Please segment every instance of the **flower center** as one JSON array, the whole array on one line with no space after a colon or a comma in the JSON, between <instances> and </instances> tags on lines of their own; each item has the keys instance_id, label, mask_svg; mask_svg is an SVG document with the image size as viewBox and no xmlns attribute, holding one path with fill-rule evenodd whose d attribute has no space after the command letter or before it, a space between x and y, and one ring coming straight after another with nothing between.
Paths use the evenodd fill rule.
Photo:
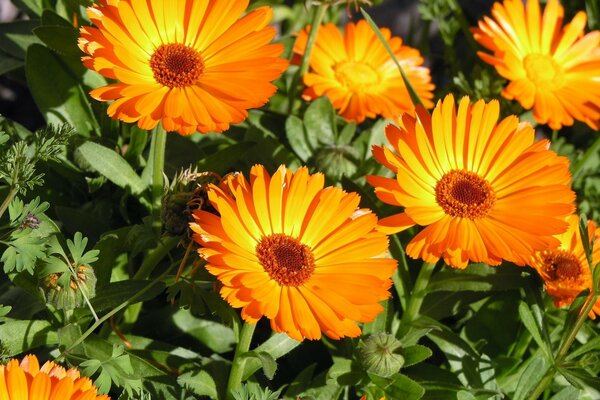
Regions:
<instances>
[{"instance_id":1,"label":"flower center","mask_svg":"<svg viewBox=\"0 0 600 400\"><path fill-rule=\"evenodd\" d=\"M309 247L292 237L284 234L273 234L268 236L263 237L256 247L256 253L260 263L269 276L283 286L299 286L309 279L313 272L315 267L313 254Z\"/></svg>"},{"instance_id":2,"label":"flower center","mask_svg":"<svg viewBox=\"0 0 600 400\"><path fill-rule=\"evenodd\" d=\"M155 80L162 85L170 87L182 87L189 86L195 83L204 71L204 65L200 54L195 50L189 46L181 44L162 44L155 50L150 59L150 64Z\"/></svg>"},{"instance_id":3,"label":"flower center","mask_svg":"<svg viewBox=\"0 0 600 400\"><path fill-rule=\"evenodd\" d=\"M347 61L338 64L334 67L336 79L351 91L356 92L362 92L380 82L380 77L377 71L369 65L363 63L351 61Z\"/></svg>"},{"instance_id":4,"label":"flower center","mask_svg":"<svg viewBox=\"0 0 600 400\"><path fill-rule=\"evenodd\" d=\"M553 90L558 89L563 86L565 79L563 69L555 62L551 56L539 54L529 54L523 60L523 65L529 80L536 85L539 89L546 90Z\"/></svg>"},{"instance_id":5,"label":"flower center","mask_svg":"<svg viewBox=\"0 0 600 400\"><path fill-rule=\"evenodd\" d=\"M438 182L435 189L437 203L441 206L445 213L453 217L460 217L474 219L484 217L491 209L495 203L496 197L492 187L487 181L475 173L462 170L452 170L444 175Z\"/></svg>"},{"instance_id":6,"label":"flower center","mask_svg":"<svg viewBox=\"0 0 600 400\"><path fill-rule=\"evenodd\" d=\"M553 250L545 253L542 258L544 265L544 269L551 279L555 281L576 280L580 278L582 274L582 266L578 258L571 253L561 250Z\"/></svg>"}]
</instances>

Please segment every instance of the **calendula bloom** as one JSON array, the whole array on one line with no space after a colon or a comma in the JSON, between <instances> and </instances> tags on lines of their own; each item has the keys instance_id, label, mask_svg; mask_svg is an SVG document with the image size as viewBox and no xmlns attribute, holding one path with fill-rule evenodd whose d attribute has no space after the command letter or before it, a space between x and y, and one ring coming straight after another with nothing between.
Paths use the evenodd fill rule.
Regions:
<instances>
[{"instance_id":1,"label":"calendula bloom","mask_svg":"<svg viewBox=\"0 0 600 400\"><path fill-rule=\"evenodd\" d=\"M227 130L231 124L242 122L247 116L247 109L264 105L277 89L271 82L280 76L287 66L287 61L278 57L284 51L281 44L269 44L275 35L275 28L267 26L273 14L270 7L261 7L242 16L249 1L211 0L182 0L175 3L167 1L117 0L100 0L98 4L88 7L87 14L96 27L82 27L78 45L88 56L83 57L83 65L119 82L92 90L90 96L101 101L113 101L108 108L109 116L127 122L136 122L141 129L153 129L161 120L164 129L185 134Z\"/></svg>"},{"instance_id":2,"label":"calendula bloom","mask_svg":"<svg viewBox=\"0 0 600 400\"><path fill-rule=\"evenodd\" d=\"M403 112L413 112L414 107L398 68L381 42L366 21L361 20L357 23L347 23L343 36L336 25L329 23L320 27L310 60L310 71L304 75L304 82L307 87L302 96L308 101L324 95L328 97L333 105L346 120L359 123L366 119L381 116L388 118L398 117ZM418 50L404 45L400 37L392 37L389 29L383 27L381 31L419 96L427 107L433 106L432 99L434 86L431 82L430 72L428 68L422 66L423 60ZM294 48L297 58L304 53L310 27L299 33Z\"/></svg>"},{"instance_id":3,"label":"calendula bloom","mask_svg":"<svg viewBox=\"0 0 600 400\"><path fill-rule=\"evenodd\" d=\"M454 98L450 95L437 104L431 117L423 107L417 107L416 118L404 113L401 128L389 124L385 131L392 149L375 145L373 152L376 159L396 174L395 179L373 176L367 178L379 198L386 203L403 207L403 212L380 220L381 230L391 234L416 225L426 226L408 244L406 251L409 256L435 263L441 256L449 266L465 268L469 261L498 265L503 259L522 265L527 264L533 253L558 246L559 240L552 236L563 232L568 228L564 218L573 212L575 195L570 188L569 160L551 151L547 140L534 142L534 130L529 124L519 124L518 117L510 116L499 122L499 103L494 100L488 103L481 100L471 105L468 97L463 97L456 111Z\"/></svg>"},{"instance_id":4,"label":"calendula bloom","mask_svg":"<svg viewBox=\"0 0 600 400\"><path fill-rule=\"evenodd\" d=\"M89 378L81 377L78 370L74 368L68 370L48 360L41 368L35 355L26 355L20 363L16 359L10 360L6 366L0 364L0 400L47 400L51 399L70 400L111 400L108 395L97 395L97 389Z\"/></svg>"},{"instance_id":5,"label":"calendula bloom","mask_svg":"<svg viewBox=\"0 0 600 400\"><path fill-rule=\"evenodd\" d=\"M554 297L554 303L556 307L563 307L571 304L581 291L592 288L592 276L589 264L585 254L582 238L579 229L579 216L573 214L567 218L568 226L567 231L556 236L560 243L559 248L537 252L530 265L535 268L544 281L547 293ZM600 261L600 228L596 228L594 222L590 221L588 225L588 237L594 245L592 257L592 263L595 267ZM600 298L590 312L590 317L595 319L595 314L600 314Z\"/></svg>"},{"instance_id":6,"label":"calendula bloom","mask_svg":"<svg viewBox=\"0 0 600 400\"><path fill-rule=\"evenodd\" d=\"M324 187L324 177L321 173L309 174L306 167L299 168L294 174L283 165L270 177L263 166L255 165L251 170L249 183L242 174L230 176L218 187L212 184L208 190L209 201L221 216L200 210L194 212L196 223L191 224L195 239L201 246L198 251L207 262L207 270L217 277L222 285L220 293L233 307L242 307L241 315L246 322L254 323L264 316L270 319L272 329L277 332L284 332L294 339L319 339L323 333L331 338L338 339L345 336L355 337L362 333L356 322L370 322L382 309L378 302L389 297L390 278L396 266L396 261L385 257L388 246L387 236L376 229L378 219L370 210L358 208L360 197L357 193L347 193L336 187Z\"/></svg>"},{"instance_id":7,"label":"calendula bloom","mask_svg":"<svg viewBox=\"0 0 600 400\"><path fill-rule=\"evenodd\" d=\"M489 64L493 65L501 76L511 81L501 94L508 99L517 99L525 109L532 109L536 122L549 125L552 129L559 129L564 125L572 125L575 119L586 123L596 130L600 129L600 31L594 31L584 35L586 23L586 13L582 11L577 14L570 23L562 27L562 23L564 11L558 0L549 0L542 14L538 0L528 0L525 7L522 0L506 0L502 3L495 3L492 9L492 17L485 17L479 23L479 28L473 29L475 39L482 45L493 52L490 54L479 52L480 57Z\"/></svg>"}]
</instances>

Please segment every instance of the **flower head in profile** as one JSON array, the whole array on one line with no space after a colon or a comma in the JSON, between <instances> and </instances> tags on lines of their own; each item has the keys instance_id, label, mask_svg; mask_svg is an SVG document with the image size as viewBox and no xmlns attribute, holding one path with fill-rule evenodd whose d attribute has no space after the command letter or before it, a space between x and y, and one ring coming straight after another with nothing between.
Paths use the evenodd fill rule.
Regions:
<instances>
[{"instance_id":1,"label":"flower head in profile","mask_svg":"<svg viewBox=\"0 0 600 400\"><path fill-rule=\"evenodd\" d=\"M41 368L35 355L26 355L20 363L15 359L9 361L7 365L0 365L0 400L47 400L51 399L70 400L111 400L108 395L97 395L97 389L89 378L81 377L78 370L74 368L68 370L50 361L46 362Z\"/></svg>"},{"instance_id":2,"label":"flower head in profile","mask_svg":"<svg viewBox=\"0 0 600 400\"><path fill-rule=\"evenodd\" d=\"M508 117L499 122L499 103L494 100L488 103L481 100L471 105L468 97L463 97L456 110L454 98L450 95L437 104L431 116L421 107L417 107L416 118L404 113L401 128L391 125L386 128L387 138L392 148L377 146L373 148L374 157L396 175L394 179L369 175L368 181L383 202L405 208L403 212L380 220L380 229L387 233L394 233L416 225L425 226L408 245L406 251L409 256L434 263L441 257L452 267L465 268L469 261L498 265L503 259L522 265L527 264L533 252L555 247L560 243L554 236L568 229L564 218L573 212L575 195L570 188L569 160L551 151L547 140L534 141L534 130L527 124L520 124L515 116Z\"/></svg>"},{"instance_id":3,"label":"flower head in profile","mask_svg":"<svg viewBox=\"0 0 600 400\"><path fill-rule=\"evenodd\" d=\"M563 307L571 304L581 291L592 288L592 273L585 253L582 239L579 229L579 216L572 215L567 218L568 225L568 231L556 236L560 243L558 248L537 252L530 264L539 274L543 279L547 293L554 297L554 303L556 307ZM594 245L592 257L592 263L595 267L600 261L600 228L596 228L594 222L590 221L588 225L588 237ZM600 314L600 298L590 312L590 317L595 319L595 314Z\"/></svg>"},{"instance_id":4,"label":"flower head in profile","mask_svg":"<svg viewBox=\"0 0 600 400\"><path fill-rule=\"evenodd\" d=\"M480 52L480 57L486 62L494 66L500 75L510 81L501 94L508 99L517 99L525 109L533 109L534 118L538 123L547 124L553 129L559 129L565 125L572 125L575 119L584 122L594 129L600 129L600 30L584 34L586 23L586 13L582 11L576 14L572 21L563 27L562 23L564 11L558 0L549 0L542 14L538 0L528 0L526 6L522 0L506 0L502 3L496 2L492 9L492 17L485 17L479 23L479 28L473 29L475 39L482 45L490 50L492 54Z\"/></svg>"},{"instance_id":5,"label":"flower head in profile","mask_svg":"<svg viewBox=\"0 0 600 400\"><path fill-rule=\"evenodd\" d=\"M240 123L247 117L247 109L263 106L277 89L272 83L287 68L287 61L278 57L283 51L283 45L270 43L276 33L274 28L267 26L273 14L270 7L262 7L243 15L249 0L238 1L218 0L211 1L185 0L174 3L168 1L100 0L99 4L88 7L87 12L95 27L82 27L78 45L88 55L83 58L84 65L117 82L91 91L91 97L101 101L113 101L108 108L109 116L127 122L136 122L141 129L151 129L161 122L165 130L184 134L227 130L231 124Z\"/></svg>"},{"instance_id":6,"label":"flower head in profile","mask_svg":"<svg viewBox=\"0 0 600 400\"><path fill-rule=\"evenodd\" d=\"M357 23L347 23L343 36L336 25L329 23L320 27L310 60L310 71L304 75L304 82L307 87L302 96L307 100L313 100L321 96L327 96L333 105L346 120L359 123L366 119L381 116L388 118L397 117L404 112L413 113L414 107L409 94L397 67L387 51L374 32L365 20L361 20ZM433 106L432 102L434 85L432 84L429 69L423 66L423 59L418 50L404 45L400 37L392 37L389 29L383 28L381 31L419 96L427 107ZM299 32L294 48L296 58L304 53L310 27Z\"/></svg>"},{"instance_id":7,"label":"flower head in profile","mask_svg":"<svg viewBox=\"0 0 600 400\"><path fill-rule=\"evenodd\" d=\"M233 306L242 308L241 315L250 324L265 316L270 319L272 329L277 332L284 332L294 339L319 339L322 333L335 339L347 336L354 337L360 335L361 331L356 322L372 321L382 309L378 302L389 297L390 278L396 266L396 261L385 257L388 246L387 236L376 229L378 219L370 210L359 208L360 195L348 193L337 187L324 187L324 177L321 173L309 174L305 166L293 173L282 165L271 177L262 165L255 165L251 170L249 183L241 173L230 177L218 187L213 184L208 190L209 200L220 216L201 210L195 211L196 223L191 224L195 239L201 246L198 253L207 261L207 269L222 283L221 296Z\"/></svg>"}]
</instances>

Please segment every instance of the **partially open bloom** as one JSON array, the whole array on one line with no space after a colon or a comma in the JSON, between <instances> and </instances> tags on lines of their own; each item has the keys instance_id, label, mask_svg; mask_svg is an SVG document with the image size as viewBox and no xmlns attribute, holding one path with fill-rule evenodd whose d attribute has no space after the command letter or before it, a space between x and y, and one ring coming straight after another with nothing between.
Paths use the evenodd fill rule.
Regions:
<instances>
[{"instance_id":1,"label":"partially open bloom","mask_svg":"<svg viewBox=\"0 0 600 400\"><path fill-rule=\"evenodd\" d=\"M417 107L416 118L404 113L401 128L391 125L387 127L386 134L392 149L375 145L373 152L376 159L396 174L395 179L373 176L367 178L379 198L386 203L403 207L403 212L380 220L381 229L387 233L394 233L416 225L425 226L406 247L408 256L435 263L441 256L449 266L465 268L469 261L498 265L503 259L522 265L527 264L533 252L555 247L560 243L553 235L563 232L568 228L564 218L573 212L575 195L570 188L569 160L551 151L547 140L534 142L534 130L527 124L520 124L515 116L508 117L499 122L499 103L494 100L488 103L481 100L470 106L469 97L463 97L456 111L454 98L450 95L437 104L431 116L421 107Z\"/></svg>"},{"instance_id":2,"label":"partially open bloom","mask_svg":"<svg viewBox=\"0 0 600 400\"><path fill-rule=\"evenodd\" d=\"M261 7L243 16L249 0L236 1L222 0L207 1L185 0L174 3L167 1L100 0L98 4L88 7L87 14L96 27L82 27L78 46L89 56L83 57L84 66L118 82L92 90L91 97L101 101L113 101L107 109L111 117L127 122L136 122L141 129L151 129L161 121L164 129L185 134L227 130L231 124L242 122L247 116L247 109L264 105L277 89L271 82L280 76L287 66L287 61L278 57L284 51L281 44L269 44L275 35L275 28L267 26L273 14L270 7Z\"/></svg>"},{"instance_id":3,"label":"partially open bloom","mask_svg":"<svg viewBox=\"0 0 600 400\"><path fill-rule=\"evenodd\" d=\"M383 308L377 303L389 296L390 278L396 266L396 261L385 257L388 246L387 236L376 229L378 219L370 210L358 208L360 197L357 193L347 193L336 187L324 187L324 176L319 173L310 175L306 167L299 168L294 174L283 165L270 177L263 166L257 165L251 169L249 183L241 173L230 177L220 186L211 185L208 190L208 199L221 216L200 210L195 211L196 223L191 224L195 239L201 246L198 253L207 261L207 270L217 277L222 285L221 294L233 307L242 307L241 316L250 324L265 316L270 319L272 329L277 332L284 332L294 339L319 339L322 333L335 339L347 336L354 337L360 335L361 331L356 322L372 321Z\"/></svg>"},{"instance_id":4,"label":"partially open bloom","mask_svg":"<svg viewBox=\"0 0 600 400\"><path fill-rule=\"evenodd\" d=\"M308 101L324 95L328 97L333 105L346 120L359 123L366 119L381 116L388 118L398 117L403 112L413 112L414 106L398 69L385 48L366 21L361 20L357 23L347 23L343 37L336 25L329 23L320 27L310 60L310 71L304 75L304 82L307 87L302 96ZM427 107L433 106L432 99L434 86L431 82L430 72L428 68L422 66L423 60L418 50L404 45L400 37L391 37L390 29L382 28L382 32L417 93ZM299 33L294 47L294 51L298 57L304 53L310 27Z\"/></svg>"},{"instance_id":5,"label":"partially open bloom","mask_svg":"<svg viewBox=\"0 0 600 400\"><path fill-rule=\"evenodd\" d=\"M108 395L97 395L97 389L89 378L81 377L78 370L74 368L67 370L53 362L48 361L41 368L35 355L26 355L20 363L16 359L10 360L6 366L0 364L0 400L47 400L51 399L70 400L111 400Z\"/></svg>"},{"instance_id":6,"label":"partially open bloom","mask_svg":"<svg viewBox=\"0 0 600 400\"><path fill-rule=\"evenodd\" d=\"M553 129L559 129L564 125L572 125L575 119L586 123L596 130L600 129L600 31L594 31L584 35L586 23L586 12L580 11L563 29L562 24L564 11L558 0L549 0L542 14L540 8L539 0L528 0L525 7L522 0L506 0L502 3L495 3L492 9L492 18L486 16L479 23L479 28L473 29L475 39L482 45L493 52L490 54L479 52L480 57L489 64L493 65L501 76L511 81L501 94L508 99L517 99L525 109L533 109L535 120L542 124L547 124Z\"/></svg>"},{"instance_id":7,"label":"partially open bloom","mask_svg":"<svg viewBox=\"0 0 600 400\"><path fill-rule=\"evenodd\" d=\"M592 276L590 267L584 250L582 238L579 229L579 216L572 215L567 218L569 226L567 231L557 236L561 245L555 249L537 252L530 265L535 268L544 281L547 293L554 297L554 306L561 307L570 305L581 291L592 288ZM592 259L593 267L600 263L600 228L596 228L594 222L590 221L588 225L588 235L590 242L594 244ZM600 314L600 298L590 312L590 317L595 319L595 314Z\"/></svg>"}]
</instances>

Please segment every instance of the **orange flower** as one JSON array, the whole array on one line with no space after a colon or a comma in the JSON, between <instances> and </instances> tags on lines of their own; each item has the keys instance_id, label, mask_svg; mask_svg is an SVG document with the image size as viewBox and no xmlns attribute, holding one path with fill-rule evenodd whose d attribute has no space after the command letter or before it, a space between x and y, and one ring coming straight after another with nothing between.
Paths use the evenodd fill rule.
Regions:
<instances>
[{"instance_id":1,"label":"orange flower","mask_svg":"<svg viewBox=\"0 0 600 400\"><path fill-rule=\"evenodd\" d=\"M90 379L85 377L81 378L78 370L74 368L68 370L48 360L41 368L35 355L26 355L20 363L16 359L10 360L6 366L0 364L0 400L47 400L51 399L70 400L110 400L110 396L104 395L98 396L96 388Z\"/></svg>"},{"instance_id":2,"label":"orange flower","mask_svg":"<svg viewBox=\"0 0 600 400\"><path fill-rule=\"evenodd\" d=\"M511 81L501 94L508 99L517 99L525 109L533 109L535 120L542 124L547 124L553 129L559 129L564 125L572 125L575 119L585 122L594 129L600 129L600 31L594 31L585 35L586 13L582 11L578 13L571 22L562 29L562 22L564 11L558 0L549 0L542 15L538 0L528 0L526 8L521 0L506 0L502 3L495 3L492 9L493 18L485 17L473 31L475 39L482 45L493 52L493 54L479 53L480 57L489 64L493 65L501 76Z\"/></svg>"},{"instance_id":3,"label":"orange flower","mask_svg":"<svg viewBox=\"0 0 600 400\"><path fill-rule=\"evenodd\" d=\"M398 117L403 112L414 113L414 106L397 67L382 44L366 21L361 20L357 23L347 23L344 36L334 24L326 24L320 27L311 56L310 64L311 72L304 75L304 82L307 87L302 96L308 101L324 95L328 97L333 105L346 120L359 123L368 118L374 118L380 115L386 118ZM434 86L431 82L429 69L422 66L423 59L417 49L402 45L402 38L392 37L389 29L383 28L381 31L418 94L427 107L433 106L432 99ZM294 48L295 56L301 56L304 52L310 27L299 33Z\"/></svg>"},{"instance_id":4,"label":"orange flower","mask_svg":"<svg viewBox=\"0 0 600 400\"><path fill-rule=\"evenodd\" d=\"M198 131L204 132L228 130L230 124L241 123L247 116L247 109L264 105L277 89L270 82L278 78L287 66L287 61L279 58L284 46L270 43L276 33L274 28L267 26L273 14L270 7L261 7L240 18L249 1L216 0L212 1L182 0L175 4L167 1L117 0L101 0L87 9L89 18L98 28L82 27L78 46L89 56L83 57L83 65L119 82L92 90L90 96L101 101L115 100L108 108L109 116L127 122L136 122L141 129L151 129L161 121L165 130L188 134Z\"/></svg>"},{"instance_id":5,"label":"orange flower","mask_svg":"<svg viewBox=\"0 0 600 400\"><path fill-rule=\"evenodd\" d=\"M345 336L356 337L362 333L355 321L365 322L373 320L382 309L378 302L389 297L390 278L397 261L383 257L389 247L386 235L376 230L377 218L370 210L358 208L360 197L357 193L347 193L336 187L324 187L324 176L319 173L310 175L306 167L299 168L294 174L282 165L271 178L262 165L255 165L251 170L249 183L241 173L230 177L219 187L212 185L208 190L208 198L220 217L205 211L195 211L196 223L191 224L195 240L202 246L198 252L207 262L207 270L217 277L222 284L221 295L234 307L242 307L241 316L250 324L265 316L270 319L272 329L277 332L284 332L294 339L319 339L322 332L331 338L338 339Z\"/></svg>"},{"instance_id":6,"label":"orange flower","mask_svg":"<svg viewBox=\"0 0 600 400\"><path fill-rule=\"evenodd\" d=\"M434 263L442 256L449 266L464 268L471 261L497 265L504 259L522 265L528 263L533 252L555 247L560 243L553 235L566 231L567 225L564 218L573 212L575 194L570 190L569 160L549 150L548 140L534 142L534 130L527 124L520 124L515 115L499 121L499 103L494 100L489 103L480 100L471 106L468 97L463 97L456 111L454 98L450 95L437 104L431 117L423 107L417 107L416 118L406 114L402 118L403 128L389 125L385 132L393 150L376 145L372 151L376 159L396 174L396 180L372 175L367 178L379 198L386 203L404 207L404 212L380 220L380 229L389 234L417 225L426 226L408 245L406 251L409 256Z\"/></svg>"},{"instance_id":7,"label":"orange flower","mask_svg":"<svg viewBox=\"0 0 600 400\"><path fill-rule=\"evenodd\" d=\"M579 216L572 215L567 218L569 226L567 231L556 236L560 242L560 246L555 249L538 252L530 264L540 275L544 282L547 293L554 297L554 303L556 307L563 307L571 304L581 291L592 288L592 276L589 264L586 257L579 229ZM596 228L591 220L588 224L588 236L594 245L592 260L594 267L600 262L600 228ZM590 317L595 319L595 314L600 314L600 299L598 299L590 312Z\"/></svg>"}]
</instances>

